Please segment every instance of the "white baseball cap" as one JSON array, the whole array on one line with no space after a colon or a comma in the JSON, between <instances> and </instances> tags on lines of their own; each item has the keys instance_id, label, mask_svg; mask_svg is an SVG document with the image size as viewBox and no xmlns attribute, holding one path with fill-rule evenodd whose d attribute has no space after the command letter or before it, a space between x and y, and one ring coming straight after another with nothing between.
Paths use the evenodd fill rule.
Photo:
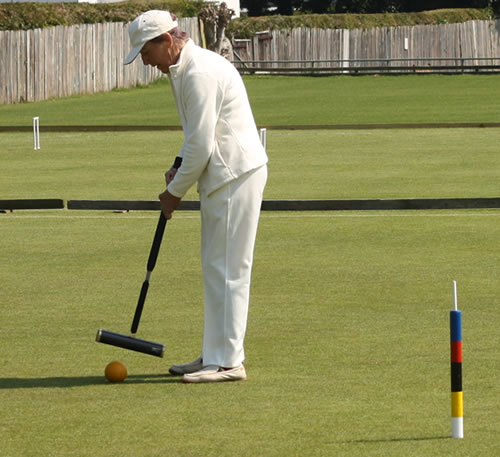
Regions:
<instances>
[{"instance_id":1,"label":"white baseball cap","mask_svg":"<svg viewBox=\"0 0 500 457\"><path fill-rule=\"evenodd\" d=\"M150 10L137 17L130 25L128 31L132 48L125 59L124 64L127 65L133 62L145 44L149 41L157 37L166 32L170 31L178 26L178 22L172 18L171 12L159 10Z\"/></svg>"}]
</instances>

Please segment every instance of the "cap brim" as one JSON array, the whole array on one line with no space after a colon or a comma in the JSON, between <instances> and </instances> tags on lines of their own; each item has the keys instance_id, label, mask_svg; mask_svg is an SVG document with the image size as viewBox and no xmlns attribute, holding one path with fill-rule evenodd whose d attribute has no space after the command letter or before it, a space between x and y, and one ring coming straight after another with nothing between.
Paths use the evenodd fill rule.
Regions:
<instances>
[{"instance_id":1,"label":"cap brim","mask_svg":"<svg viewBox=\"0 0 500 457\"><path fill-rule=\"evenodd\" d=\"M136 58L140 52L144 45L143 45L136 47L132 48L128 55L127 56L124 61L124 65L127 65L133 62Z\"/></svg>"}]
</instances>

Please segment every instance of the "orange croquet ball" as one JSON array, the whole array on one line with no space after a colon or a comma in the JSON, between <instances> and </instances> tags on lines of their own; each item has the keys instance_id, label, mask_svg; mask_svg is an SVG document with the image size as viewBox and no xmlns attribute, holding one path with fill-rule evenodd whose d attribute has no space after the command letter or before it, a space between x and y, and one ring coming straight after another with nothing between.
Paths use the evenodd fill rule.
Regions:
<instances>
[{"instance_id":1,"label":"orange croquet ball","mask_svg":"<svg viewBox=\"0 0 500 457\"><path fill-rule=\"evenodd\" d=\"M109 382L122 382L127 376L127 369L125 365L118 361L113 361L108 364L105 369L105 376Z\"/></svg>"}]
</instances>

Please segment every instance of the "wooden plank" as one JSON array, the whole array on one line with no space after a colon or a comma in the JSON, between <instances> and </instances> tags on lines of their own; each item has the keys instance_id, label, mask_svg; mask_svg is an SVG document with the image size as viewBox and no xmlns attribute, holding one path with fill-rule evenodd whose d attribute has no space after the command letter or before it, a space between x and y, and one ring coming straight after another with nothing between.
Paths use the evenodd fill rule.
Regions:
<instances>
[{"instance_id":1,"label":"wooden plank","mask_svg":"<svg viewBox=\"0 0 500 457\"><path fill-rule=\"evenodd\" d=\"M477 209L500 208L500 198L437 198L433 199L382 199L360 200L296 200L292 201L284 200L263 201L262 206L262 211L335 211L384 210L417 210L448 209Z\"/></svg>"},{"instance_id":2,"label":"wooden plank","mask_svg":"<svg viewBox=\"0 0 500 457\"><path fill-rule=\"evenodd\" d=\"M373 211L388 210L406 210L479 209L487 209L500 208L500 198L429 198L427 199L375 199L353 200L264 200L261 207L262 211L360 211L369 210ZM136 211L160 211L159 201L119 201L71 200L67 202L68 209L75 210ZM200 206L198 201L182 201L179 210L199 210Z\"/></svg>"},{"instance_id":3,"label":"wooden plank","mask_svg":"<svg viewBox=\"0 0 500 457\"><path fill-rule=\"evenodd\" d=\"M388 124L346 124L302 125L266 125L267 130L359 130L382 129L418 129L441 128L500 128L500 122L471 122L469 123L420 123L414 124L410 123ZM43 127L43 131L47 133L52 132L111 132L134 131L179 131L183 128L179 126L128 125L120 126L113 125L111 126L76 126L78 125L64 126L51 125ZM21 126L0 126L0 133L13 132L32 132L32 125L23 125Z\"/></svg>"},{"instance_id":4,"label":"wooden plank","mask_svg":"<svg viewBox=\"0 0 500 457\"><path fill-rule=\"evenodd\" d=\"M6 62L4 77L1 81L9 81L9 84L6 84L6 103L16 103L19 101L13 97L13 86L15 82L12 80L13 78L12 64L11 61L15 52L14 48L13 48L11 36L12 36L12 32L7 31L5 32L0 32L1 33L5 33L6 39L6 44L5 48L7 51L3 53L5 58L5 64Z\"/></svg>"},{"instance_id":5,"label":"wooden plank","mask_svg":"<svg viewBox=\"0 0 500 457\"><path fill-rule=\"evenodd\" d=\"M18 44L17 42L18 51L20 58L17 63L17 74L18 88L20 100L27 101L26 88L26 34L20 31L17 36Z\"/></svg>"},{"instance_id":6,"label":"wooden plank","mask_svg":"<svg viewBox=\"0 0 500 457\"><path fill-rule=\"evenodd\" d=\"M8 73L6 58L7 53L3 51L0 55L0 81L7 81ZM7 88L8 84L0 84L0 103L4 103L7 98ZM0 32L0 49L7 49L6 37L7 37L6 33Z\"/></svg>"},{"instance_id":7,"label":"wooden plank","mask_svg":"<svg viewBox=\"0 0 500 457\"><path fill-rule=\"evenodd\" d=\"M124 73L122 70L124 59L126 56L124 48L124 42L122 34L123 29L120 23L115 23L113 27L114 31L116 51L116 65L115 69L116 79L115 84L117 88L124 87L124 79L123 77Z\"/></svg>"},{"instance_id":8,"label":"wooden plank","mask_svg":"<svg viewBox=\"0 0 500 457\"><path fill-rule=\"evenodd\" d=\"M500 208L500 198L496 197L489 198L438 198L416 199L380 199L346 200L265 200L262 204L262 211L324 211L367 210L405 210L458 209L487 209ZM160 211L159 201L119 201L97 200L69 200L66 207L71 210L96 210L119 211ZM60 199L26 199L24 200L0 200L0 210L64 209L64 201ZM199 201L182 201L179 210L197 211L200 207Z\"/></svg>"},{"instance_id":9,"label":"wooden plank","mask_svg":"<svg viewBox=\"0 0 500 457\"><path fill-rule=\"evenodd\" d=\"M140 201L110 200L69 200L66 207L70 210L96 210L119 211L160 211L160 201ZM199 201L182 201L178 209L179 210L200 210Z\"/></svg>"},{"instance_id":10,"label":"wooden plank","mask_svg":"<svg viewBox=\"0 0 500 457\"><path fill-rule=\"evenodd\" d=\"M491 36L491 40L492 46L491 55L496 57L500 57L500 18L490 24L489 27L490 32Z\"/></svg>"},{"instance_id":11,"label":"wooden plank","mask_svg":"<svg viewBox=\"0 0 500 457\"><path fill-rule=\"evenodd\" d=\"M9 210L46 209L64 209L64 201L61 199L10 199L8 200L0 200L0 209L5 210Z\"/></svg>"}]
</instances>

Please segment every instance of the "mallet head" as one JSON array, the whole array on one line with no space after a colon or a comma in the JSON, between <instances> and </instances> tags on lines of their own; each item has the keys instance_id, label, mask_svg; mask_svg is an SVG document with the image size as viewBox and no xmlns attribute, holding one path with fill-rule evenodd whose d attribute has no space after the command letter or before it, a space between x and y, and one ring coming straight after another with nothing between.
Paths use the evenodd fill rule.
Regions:
<instances>
[{"instance_id":1,"label":"mallet head","mask_svg":"<svg viewBox=\"0 0 500 457\"><path fill-rule=\"evenodd\" d=\"M103 329L99 329L96 336L96 341L102 343L150 355L159 357L163 357L165 349L164 345L154 342L133 337L109 331Z\"/></svg>"}]
</instances>

